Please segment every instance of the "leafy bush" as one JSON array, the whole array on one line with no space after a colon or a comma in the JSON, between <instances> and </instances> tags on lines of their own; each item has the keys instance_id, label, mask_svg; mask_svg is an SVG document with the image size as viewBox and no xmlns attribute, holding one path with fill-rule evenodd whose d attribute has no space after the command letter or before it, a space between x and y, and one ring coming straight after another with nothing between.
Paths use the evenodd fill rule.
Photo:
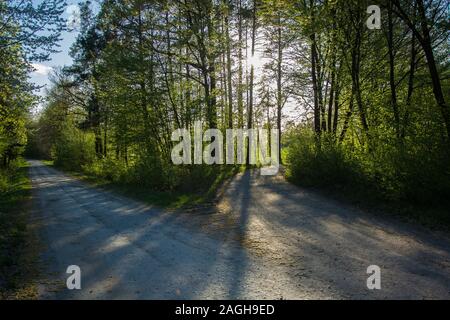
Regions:
<instances>
[{"instance_id":1,"label":"leafy bush","mask_svg":"<svg viewBox=\"0 0 450 320\"><path fill-rule=\"evenodd\" d=\"M313 131L308 128L301 128L289 133L287 137L287 175L293 182L309 186L319 186L352 193L378 199L402 201L412 204L431 205L449 203L450 195L450 157L447 147L439 142L431 139L420 141L416 140L407 142L401 145L380 140L372 144L370 148L357 147L338 143L330 136L322 134L320 144L316 140Z\"/></svg>"},{"instance_id":2,"label":"leafy bush","mask_svg":"<svg viewBox=\"0 0 450 320\"><path fill-rule=\"evenodd\" d=\"M159 157L156 153L148 152L150 153L142 152L137 155L136 160L132 167L128 178L128 182L158 190L172 190L178 186L183 175L183 167L175 166L172 163L166 162Z\"/></svg>"},{"instance_id":3,"label":"leafy bush","mask_svg":"<svg viewBox=\"0 0 450 320\"><path fill-rule=\"evenodd\" d=\"M5 170L0 169L0 193L6 193L8 189L9 181L7 173L6 174Z\"/></svg>"},{"instance_id":4,"label":"leafy bush","mask_svg":"<svg viewBox=\"0 0 450 320\"><path fill-rule=\"evenodd\" d=\"M95 159L94 136L92 133L86 133L77 128L72 123L66 123L66 124L52 149L52 158L54 159L55 165L70 170L80 170L85 165L92 164Z\"/></svg>"},{"instance_id":5,"label":"leafy bush","mask_svg":"<svg viewBox=\"0 0 450 320\"><path fill-rule=\"evenodd\" d=\"M401 197L409 200L415 203L424 204L437 204L441 205L446 203L450 204L450 155L446 146L430 150L429 146L422 146L411 152L405 152L398 157L396 162L401 190Z\"/></svg>"},{"instance_id":6,"label":"leafy bush","mask_svg":"<svg viewBox=\"0 0 450 320\"><path fill-rule=\"evenodd\" d=\"M290 136L289 139L287 155L287 162L288 176L297 181L301 181L302 184L319 186L342 185L352 183L361 178L361 171L356 160L346 152L345 148L334 143L330 137L323 136L320 145L316 142L313 131L304 129L299 132Z\"/></svg>"},{"instance_id":7,"label":"leafy bush","mask_svg":"<svg viewBox=\"0 0 450 320\"><path fill-rule=\"evenodd\" d=\"M0 165L0 195L4 195L5 194L13 188L14 180L17 173L19 169L19 167L24 165L24 159L23 161L22 157L11 162L10 163L7 167L1 167Z\"/></svg>"},{"instance_id":8,"label":"leafy bush","mask_svg":"<svg viewBox=\"0 0 450 320\"><path fill-rule=\"evenodd\" d=\"M100 159L97 159L91 163L86 164L82 166L83 171L90 176L94 176L108 180L112 182L123 182L126 178L127 172L127 168L124 162L108 157Z\"/></svg>"}]
</instances>

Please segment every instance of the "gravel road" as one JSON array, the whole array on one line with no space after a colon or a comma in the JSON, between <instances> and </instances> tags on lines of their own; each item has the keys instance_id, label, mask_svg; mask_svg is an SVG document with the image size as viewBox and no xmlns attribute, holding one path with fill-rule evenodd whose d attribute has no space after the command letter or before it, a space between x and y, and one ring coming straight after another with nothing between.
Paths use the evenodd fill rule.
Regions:
<instances>
[{"instance_id":1,"label":"gravel road","mask_svg":"<svg viewBox=\"0 0 450 320\"><path fill-rule=\"evenodd\" d=\"M280 177L261 177L257 170L240 174L224 185L213 205L199 206L176 211L161 210L86 184L34 160L30 160L34 202L33 220L40 225L43 277L39 284L41 298L46 299L384 299L450 299L450 239L445 235L408 224L370 215L287 183ZM67 277L66 270L69 265L79 265L82 275L81 290L68 290L65 285ZM368 276L366 272L368 265L378 265L381 270L381 290L369 290L365 284Z\"/></svg>"}]
</instances>

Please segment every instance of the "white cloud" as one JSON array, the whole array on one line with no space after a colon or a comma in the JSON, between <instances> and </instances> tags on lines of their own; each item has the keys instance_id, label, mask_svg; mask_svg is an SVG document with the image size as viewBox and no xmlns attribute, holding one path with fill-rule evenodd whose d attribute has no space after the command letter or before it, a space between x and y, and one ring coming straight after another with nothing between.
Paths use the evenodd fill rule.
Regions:
<instances>
[{"instance_id":1,"label":"white cloud","mask_svg":"<svg viewBox=\"0 0 450 320\"><path fill-rule=\"evenodd\" d=\"M33 72L34 74L39 75L45 76L49 74L53 69L52 67L51 67L36 63L33 63L32 66L35 70Z\"/></svg>"}]
</instances>

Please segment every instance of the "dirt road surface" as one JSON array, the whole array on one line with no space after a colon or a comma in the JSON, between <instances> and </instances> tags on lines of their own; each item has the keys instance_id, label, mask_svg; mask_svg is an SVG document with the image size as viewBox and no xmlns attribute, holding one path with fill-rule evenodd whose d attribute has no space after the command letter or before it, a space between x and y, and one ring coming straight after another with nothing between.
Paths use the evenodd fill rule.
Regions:
<instances>
[{"instance_id":1,"label":"dirt road surface","mask_svg":"<svg viewBox=\"0 0 450 320\"><path fill-rule=\"evenodd\" d=\"M37 161L30 160L34 202L33 220L41 226L43 276L40 282L40 298L47 299L334 299L450 299L450 241L447 236L404 223L370 215L358 210L289 184L280 177L260 177L258 171L242 173L224 185L214 205L199 206L176 211L163 210L90 186ZM67 290L66 284L68 265L78 265L81 269L81 290ZM381 290L369 290L366 286L368 265L378 265L381 270Z\"/></svg>"}]
</instances>

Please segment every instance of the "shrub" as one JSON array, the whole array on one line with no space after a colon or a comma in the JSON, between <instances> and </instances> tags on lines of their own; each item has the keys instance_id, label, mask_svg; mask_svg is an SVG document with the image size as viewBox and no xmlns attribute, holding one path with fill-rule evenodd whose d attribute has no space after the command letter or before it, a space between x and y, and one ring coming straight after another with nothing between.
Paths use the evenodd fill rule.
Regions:
<instances>
[{"instance_id":1,"label":"shrub","mask_svg":"<svg viewBox=\"0 0 450 320\"><path fill-rule=\"evenodd\" d=\"M52 157L56 166L59 166L69 170L80 170L85 165L92 164L95 159L94 136L92 133L86 133L77 128L72 123L67 123L63 129L55 144L52 146Z\"/></svg>"},{"instance_id":2,"label":"shrub","mask_svg":"<svg viewBox=\"0 0 450 320\"><path fill-rule=\"evenodd\" d=\"M352 183L361 178L360 168L356 160L352 157L351 153L346 153L345 147L335 144L330 137L323 135L320 144L317 142L312 131L307 129L302 129L301 131L289 137L286 160L287 160L288 177L303 184L320 186L341 185Z\"/></svg>"},{"instance_id":3,"label":"shrub","mask_svg":"<svg viewBox=\"0 0 450 320\"><path fill-rule=\"evenodd\" d=\"M287 137L287 175L293 182L310 186L318 186L336 189L342 187L348 190L353 194L364 195L372 198L407 202L411 204L430 205L444 205L449 203L450 195L450 157L447 147L441 142L430 139L407 141L401 145L379 139L372 141L371 149L336 143L332 137L322 133L320 144L316 141L314 133L310 128L302 128L289 133Z\"/></svg>"},{"instance_id":4,"label":"shrub","mask_svg":"<svg viewBox=\"0 0 450 320\"><path fill-rule=\"evenodd\" d=\"M7 174L5 171L5 170L0 169L0 193L2 193L2 194L7 192L9 183Z\"/></svg>"},{"instance_id":5,"label":"shrub","mask_svg":"<svg viewBox=\"0 0 450 320\"><path fill-rule=\"evenodd\" d=\"M94 176L108 180L112 182L122 182L126 180L127 172L127 168L124 162L119 160L114 159L110 157L106 157L101 159L97 159L91 163L83 165L83 171L89 175Z\"/></svg>"}]
</instances>

